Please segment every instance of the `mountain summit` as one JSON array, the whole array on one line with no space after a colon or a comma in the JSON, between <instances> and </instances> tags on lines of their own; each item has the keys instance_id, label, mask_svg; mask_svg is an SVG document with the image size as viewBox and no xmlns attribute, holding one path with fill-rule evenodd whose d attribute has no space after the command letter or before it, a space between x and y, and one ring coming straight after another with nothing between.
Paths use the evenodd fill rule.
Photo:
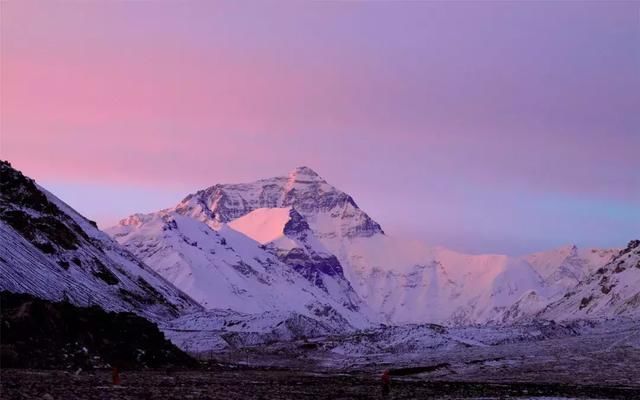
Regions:
<instances>
[{"instance_id":1,"label":"mountain summit","mask_svg":"<svg viewBox=\"0 0 640 400\"><path fill-rule=\"evenodd\" d=\"M315 171L308 167L304 166L300 166L291 171L288 176L290 182L308 183L317 182L326 183Z\"/></svg>"},{"instance_id":2,"label":"mountain summit","mask_svg":"<svg viewBox=\"0 0 640 400\"><path fill-rule=\"evenodd\" d=\"M360 327L366 325L373 315L351 286L337 257L319 239L326 237L364 237L383 232L379 226L357 206L351 197L329 185L315 172L307 167L298 167L288 175L242 184L219 184L189 195L175 207L144 215L136 214L123 220L108 231L118 241L178 287L189 294L207 308L226 308L248 313L283 311L293 312L342 326Z\"/></svg>"},{"instance_id":3,"label":"mountain summit","mask_svg":"<svg viewBox=\"0 0 640 400\"><path fill-rule=\"evenodd\" d=\"M206 222L214 227L220 223L226 223L261 208L279 208L292 207L304 217L316 234L322 237L365 237L384 233L380 225L359 208L352 197L330 185L309 167L297 167L288 176L265 179L243 184L218 184L189 195L175 207L176 212Z\"/></svg>"},{"instance_id":4,"label":"mountain summit","mask_svg":"<svg viewBox=\"0 0 640 400\"><path fill-rule=\"evenodd\" d=\"M294 168L288 175L238 184L217 184L187 196L175 207L146 215L133 215L109 231L114 238L207 308L229 308L247 313L277 310L286 310L321 319L329 315L333 322L343 320L352 326L361 326L367 321L393 323L415 323L430 322L462 325L489 322L509 322L534 315L561 296L614 255L613 251L582 249L573 246L522 257L510 257L503 255L467 255L413 240L406 240L385 234L380 225L358 206L352 197L331 185L308 166Z\"/></svg>"}]
</instances>

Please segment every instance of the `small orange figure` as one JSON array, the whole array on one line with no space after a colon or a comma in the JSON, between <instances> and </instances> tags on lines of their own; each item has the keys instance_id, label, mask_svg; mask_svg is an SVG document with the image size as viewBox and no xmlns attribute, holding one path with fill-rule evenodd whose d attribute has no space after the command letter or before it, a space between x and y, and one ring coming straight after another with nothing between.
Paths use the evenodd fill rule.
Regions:
<instances>
[{"instance_id":1,"label":"small orange figure","mask_svg":"<svg viewBox=\"0 0 640 400\"><path fill-rule=\"evenodd\" d=\"M384 370L384 371L381 378L382 382L382 392L385 396L389 394L390 392L390 384L391 380L390 376L390 372L387 368L387 370Z\"/></svg>"},{"instance_id":2,"label":"small orange figure","mask_svg":"<svg viewBox=\"0 0 640 400\"><path fill-rule=\"evenodd\" d=\"M112 370L112 381L114 385L120 385L120 379L119 370L117 367L113 367Z\"/></svg>"}]
</instances>

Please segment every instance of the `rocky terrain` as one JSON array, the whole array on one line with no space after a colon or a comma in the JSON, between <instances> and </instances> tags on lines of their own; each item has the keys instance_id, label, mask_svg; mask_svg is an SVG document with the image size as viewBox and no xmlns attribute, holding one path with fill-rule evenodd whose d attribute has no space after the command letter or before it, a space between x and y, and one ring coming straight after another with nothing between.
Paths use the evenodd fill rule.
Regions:
<instances>
[{"instance_id":1,"label":"rocky terrain","mask_svg":"<svg viewBox=\"0 0 640 400\"><path fill-rule=\"evenodd\" d=\"M106 312L97 306L85 308L75 306L68 302L52 302L36 298L26 294L15 294L4 291L0 293L2 308L0 314L0 363L3 368L19 367L24 368L60 368L74 371L79 369L88 370L113 366L121 368L141 368L169 366L196 367L197 363L165 338L156 325L132 313Z\"/></svg>"},{"instance_id":2,"label":"rocky terrain","mask_svg":"<svg viewBox=\"0 0 640 400\"><path fill-rule=\"evenodd\" d=\"M269 367L296 368L306 370L344 372L359 370L374 372L386 368L403 371L408 375L427 380L440 379L497 382L541 382L635 386L640 385L640 328L634 320L619 321L611 320L599 323L577 322L571 325L543 324L508 327L445 328L436 326L420 326L387 328L348 335L306 339L200 353L200 359Z\"/></svg>"},{"instance_id":3,"label":"rocky terrain","mask_svg":"<svg viewBox=\"0 0 640 400\"><path fill-rule=\"evenodd\" d=\"M586 385L543 383L501 383L436 380L425 381L398 376L392 376L390 395L382 395L379 374L358 372L345 374L313 373L290 370L217 368L206 371L135 371L122 373L122 385L116 387L110 383L110 372L98 371L93 375L78 376L60 371L1 370L1 384L3 399L17 400L36 399L58 400L119 399L127 400L142 399L203 399L255 400L262 399L283 400L287 399L332 400L370 399L433 399L446 400L461 399L486 400L490 399L549 400L591 399L631 400L639 397L639 388L621 386L609 387L594 383Z\"/></svg>"},{"instance_id":4,"label":"rocky terrain","mask_svg":"<svg viewBox=\"0 0 640 400\"><path fill-rule=\"evenodd\" d=\"M65 300L80 306L97 305L106 310L133 312L153 320L173 319L183 313L201 310L201 306L172 285L98 229L93 222L83 217L59 199L13 168L8 162L0 161L0 285L0 289L17 293L27 293L42 298L56 301Z\"/></svg>"}]
</instances>

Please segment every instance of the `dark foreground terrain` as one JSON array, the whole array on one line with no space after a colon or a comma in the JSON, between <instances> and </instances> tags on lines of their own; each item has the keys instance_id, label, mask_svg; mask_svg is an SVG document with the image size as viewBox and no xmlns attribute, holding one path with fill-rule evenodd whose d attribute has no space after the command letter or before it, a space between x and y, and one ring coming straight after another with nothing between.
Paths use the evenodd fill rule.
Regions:
<instances>
[{"instance_id":1,"label":"dark foreground terrain","mask_svg":"<svg viewBox=\"0 0 640 400\"><path fill-rule=\"evenodd\" d=\"M640 389L629 387L612 387L551 384L511 383L500 384L414 380L395 377L392 382L391 394L383 396L378 377L363 373L335 374L306 373L287 370L247 369L243 370L225 369L203 371L168 371L164 370L123 372L121 386L111 385L111 370L95 370L93 375L82 373L78 376L62 371L2 369L1 374L1 399L62 399L66 400L83 399L242 399L250 400L257 399L444 399L503 399L507 398L528 399L640 399Z\"/></svg>"},{"instance_id":2,"label":"dark foreground terrain","mask_svg":"<svg viewBox=\"0 0 640 400\"><path fill-rule=\"evenodd\" d=\"M198 363L166 339L155 324L132 313L107 312L97 306L89 307L78 307L67 302L53 302L37 298L27 294L19 294L2 291L0 295L0 335L2 339L0 345L0 365L4 368L52 368L72 370L105 367L116 365L129 368L158 368L168 366L196 367Z\"/></svg>"}]
</instances>

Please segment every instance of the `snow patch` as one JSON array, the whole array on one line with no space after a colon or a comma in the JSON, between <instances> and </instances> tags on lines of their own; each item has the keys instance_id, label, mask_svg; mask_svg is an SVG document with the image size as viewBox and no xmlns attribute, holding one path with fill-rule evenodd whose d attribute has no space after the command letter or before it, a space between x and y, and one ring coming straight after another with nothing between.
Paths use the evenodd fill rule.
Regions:
<instances>
[{"instance_id":1,"label":"snow patch","mask_svg":"<svg viewBox=\"0 0 640 400\"><path fill-rule=\"evenodd\" d=\"M242 233L260 243L265 244L276 240L280 238L284 235L284 228L286 224L290 219L290 215L291 207L283 208L259 208L247 214L228 223L228 226Z\"/></svg>"}]
</instances>

